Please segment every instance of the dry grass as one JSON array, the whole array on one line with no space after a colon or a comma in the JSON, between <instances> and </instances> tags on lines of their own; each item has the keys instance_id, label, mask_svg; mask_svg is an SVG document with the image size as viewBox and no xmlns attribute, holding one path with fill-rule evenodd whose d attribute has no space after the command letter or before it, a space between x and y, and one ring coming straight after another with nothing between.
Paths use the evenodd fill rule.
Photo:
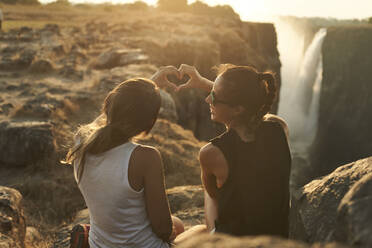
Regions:
<instances>
[{"instance_id":1,"label":"dry grass","mask_svg":"<svg viewBox=\"0 0 372 248\"><path fill-rule=\"evenodd\" d=\"M25 26L33 28L40 28L48 24L57 24L61 26L78 26L86 23L90 21L97 21L95 22L103 21L113 23L132 19L132 17L138 16L138 11L129 10L122 5L102 4L98 4L94 5L86 4L70 5L72 6L64 5L52 4L36 6L30 5L11 5L1 4L0 7L2 8L4 15L3 29L8 32L10 29L19 28ZM152 12L148 10L141 10L149 12L145 15L151 15Z\"/></svg>"}]
</instances>

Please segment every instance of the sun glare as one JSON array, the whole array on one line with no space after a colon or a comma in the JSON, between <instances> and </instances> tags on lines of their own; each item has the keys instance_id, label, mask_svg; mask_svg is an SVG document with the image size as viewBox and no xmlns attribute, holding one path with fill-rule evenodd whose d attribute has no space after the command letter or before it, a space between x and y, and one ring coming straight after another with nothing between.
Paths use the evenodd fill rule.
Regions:
<instances>
[{"instance_id":1,"label":"sun glare","mask_svg":"<svg viewBox=\"0 0 372 248\"><path fill-rule=\"evenodd\" d=\"M231 1L227 0L204 0L202 1L212 6L217 5L225 5L227 4L233 7L233 8L240 16L242 20L253 21L265 21L269 19L270 17L265 1L249 0L235 0ZM191 0L193 1L189 1L189 3L193 3L197 0Z\"/></svg>"}]
</instances>

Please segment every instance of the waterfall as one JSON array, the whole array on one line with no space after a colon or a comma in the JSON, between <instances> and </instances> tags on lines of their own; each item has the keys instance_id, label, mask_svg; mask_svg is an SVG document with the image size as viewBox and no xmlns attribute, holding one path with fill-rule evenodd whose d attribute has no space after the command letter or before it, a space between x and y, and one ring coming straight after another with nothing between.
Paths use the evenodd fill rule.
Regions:
<instances>
[{"instance_id":1,"label":"waterfall","mask_svg":"<svg viewBox=\"0 0 372 248\"><path fill-rule=\"evenodd\" d=\"M286 42L287 38L280 38L284 35L279 32L284 29L282 25L278 25L278 45L281 56L282 66L282 82L278 114L284 118L288 123L292 148L298 153L307 156L308 149L314 140L317 128L318 120L319 99L323 72L321 49L323 41L326 35L326 29L320 29L315 35L311 43L306 50L305 54L302 57L303 45L303 37L299 36L293 36L294 30L292 36L292 42L298 42L295 46Z\"/></svg>"}]
</instances>

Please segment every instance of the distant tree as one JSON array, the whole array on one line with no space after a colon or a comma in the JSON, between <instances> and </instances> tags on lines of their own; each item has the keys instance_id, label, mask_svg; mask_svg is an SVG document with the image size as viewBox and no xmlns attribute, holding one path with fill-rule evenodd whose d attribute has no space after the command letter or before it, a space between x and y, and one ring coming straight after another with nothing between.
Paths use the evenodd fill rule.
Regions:
<instances>
[{"instance_id":1,"label":"distant tree","mask_svg":"<svg viewBox=\"0 0 372 248\"><path fill-rule=\"evenodd\" d=\"M34 5L38 5L41 3L37 0L0 0L0 3L9 4L19 4Z\"/></svg>"},{"instance_id":2,"label":"distant tree","mask_svg":"<svg viewBox=\"0 0 372 248\"><path fill-rule=\"evenodd\" d=\"M158 0L157 5L157 7L161 10L171 12L186 12L188 7L187 2L187 0Z\"/></svg>"},{"instance_id":3,"label":"distant tree","mask_svg":"<svg viewBox=\"0 0 372 248\"><path fill-rule=\"evenodd\" d=\"M55 3L59 5L70 5L72 4L68 1L70 0L56 0Z\"/></svg>"},{"instance_id":4,"label":"distant tree","mask_svg":"<svg viewBox=\"0 0 372 248\"><path fill-rule=\"evenodd\" d=\"M206 3L199 1L197 1L189 5L189 9L191 13L198 14L210 14L212 8L208 5Z\"/></svg>"},{"instance_id":5,"label":"distant tree","mask_svg":"<svg viewBox=\"0 0 372 248\"><path fill-rule=\"evenodd\" d=\"M189 5L189 11L194 14L210 15L213 16L227 18L239 18L239 15L235 12L231 6L227 5L219 5L212 7L200 1L197 1Z\"/></svg>"},{"instance_id":6,"label":"distant tree","mask_svg":"<svg viewBox=\"0 0 372 248\"><path fill-rule=\"evenodd\" d=\"M136 1L133 3L128 3L123 5L125 9L126 8L130 10L145 10L149 9L149 5L146 3L142 1Z\"/></svg>"},{"instance_id":7,"label":"distant tree","mask_svg":"<svg viewBox=\"0 0 372 248\"><path fill-rule=\"evenodd\" d=\"M371 16L368 20L368 23L372 24L372 18Z\"/></svg>"},{"instance_id":8,"label":"distant tree","mask_svg":"<svg viewBox=\"0 0 372 248\"><path fill-rule=\"evenodd\" d=\"M240 18L239 16L230 5L218 5L214 7L214 12L217 16L221 17L236 18Z\"/></svg>"}]
</instances>

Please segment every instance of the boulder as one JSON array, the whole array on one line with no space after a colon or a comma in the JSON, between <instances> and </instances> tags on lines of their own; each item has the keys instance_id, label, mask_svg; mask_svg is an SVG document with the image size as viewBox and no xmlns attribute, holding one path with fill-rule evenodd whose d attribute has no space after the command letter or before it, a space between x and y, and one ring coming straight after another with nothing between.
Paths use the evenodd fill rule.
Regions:
<instances>
[{"instance_id":1,"label":"boulder","mask_svg":"<svg viewBox=\"0 0 372 248\"><path fill-rule=\"evenodd\" d=\"M210 112L209 107L205 100L207 93L199 91L200 90L191 89L190 90L186 90L175 93L172 94L177 108L178 117L178 123L186 129L191 130L198 139L203 140L208 140L222 133L225 129L223 125L212 121L210 118Z\"/></svg>"},{"instance_id":2,"label":"boulder","mask_svg":"<svg viewBox=\"0 0 372 248\"><path fill-rule=\"evenodd\" d=\"M84 76L84 72L76 68L77 67L71 64L66 64L60 69L58 73L62 76L69 79L77 81L79 81L83 80Z\"/></svg>"},{"instance_id":3,"label":"boulder","mask_svg":"<svg viewBox=\"0 0 372 248\"><path fill-rule=\"evenodd\" d=\"M372 208L366 203L372 201L365 196L365 192L370 186L369 178L361 180L363 176L372 174L372 157L366 159L360 160L340 167L330 174L326 176L312 181L294 192L292 196L290 219L290 237L312 243L314 242L335 241L346 241L350 244L357 244L352 242L358 239L358 242L370 242L365 238L371 233L365 234L370 228L364 217L371 216L372 212ZM334 233L343 221L348 224L347 236L343 237ZM354 198L365 202L363 205L353 201ZM359 210L358 215L355 215L355 210ZM340 230L336 232L342 233L344 231ZM354 233L356 229L359 233Z\"/></svg>"},{"instance_id":4,"label":"boulder","mask_svg":"<svg viewBox=\"0 0 372 248\"><path fill-rule=\"evenodd\" d=\"M15 109L11 114L12 118L22 119L35 120L42 120L49 119L51 115L53 110L55 109L53 105L52 104L42 103L37 103L32 101L28 101L23 104Z\"/></svg>"},{"instance_id":5,"label":"boulder","mask_svg":"<svg viewBox=\"0 0 372 248\"><path fill-rule=\"evenodd\" d=\"M11 188L0 186L0 247L10 247L19 248L24 247L24 243L26 231L25 217L24 216L22 202L22 195L16 190Z\"/></svg>"},{"instance_id":6,"label":"boulder","mask_svg":"<svg viewBox=\"0 0 372 248\"><path fill-rule=\"evenodd\" d=\"M36 163L46 159L50 159L55 151L55 143L51 124L46 122L30 122L2 121L0 124L0 150L2 151L0 154L0 162L2 166L24 166Z\"/></svg>"},{"instance_id":7,"label":"boulder","mask_svg":"<svg viewBox=\"0 0 372 248\"><path fill-rule=\"evenodd\" d=\"M224 248L228 247L231 248L295 248L344 248L348 247L340 244L333 243L327 244L317 244L311 245L303 243L298 241L290 240L272 236L247 236L239 238L223 234L199 234L183 242L176 247L183 248Z\"/></svg>"},{"instance_id":8,"label":"boulder","mask_svg":"<svg viewBox=\"0 0 372 248\"><path fill-rule=\"evenodd\" d=\"M349 25L345 26L331 27L327 29L327 35L322 46L323 64L323 77L320 95L318 124L318 128L314 142L311 148L311 155L310 153L311 164L316 170L312 178L328 174L340 165L368 157L372 155L372 134L371 130L372 122L372 117L371 113L372 105L372 99L371 95L372 89L372 77L370 70L372 67L372 58L370 55L372 52L372 25Z\"/></svg>"},{"instance_id":9,"label":"boulder","mask_svg":"<svg viewBox=\"0 0 372 248\"><path fill-rule=\"evenodd\" d=\"M49 73L54 71L54 67L51 61L47 59L41 59L33 61L29 68L30 72L31 73L36 74Z\"/></svg>"},{"instance_id":10,"label":"boulder","mask_svg":"<svg viewBox=\"0 0 372 248\"><path fill-rule=\"evenodd\" d=\"M175 103L171 95L165 91L164 90L160 90L161 99L161 106L159 112L158 118L160 118L168 120L168 121L176 123L178 119L177 111Z\"/></svg>"},{"instance_id":11,"label":"boulder","mask_svg":"<svg viewBox=\"0 0 372 248\"><path fill-rule=\"evenodd\" d=\"M190 227L204 223L204 191L202 185L198 185L194 186L191 185L187 186L180 186L172 188L167 190L167 193L169 201L172 214L176 216L182 220L184 224L185 230L189 229Z\"/></svg>"},{"instance_id":12,"label":"boulder","mask_svg":"<svg viewBox=\"0 0 372 248\"><path fill-rule=\"evenodd\" d=\"M94 63L93 61L92 68L100 70L101 69L110 69L115 67L124 66L129 64L144 63L148 60L148 58L145 54L144 55L140 49L121 49L113 48L108 51L101 53Z\"/></svg>"},{"instance_id":13,"label":"boulder","mask_svg":"<svg viewBox=\"0 0 372 248\"><path fill-rule=\"evenodd\" d=\"M361 247L372 247L372 193L372 172L364 176L357 182L353 186L344 197L339 205L337 212L336 227L334 235L336 240L356 246Z\"/></svg>"},{"instance_id":14,"label":"boulder","mask_svg":"<svg viewBox=\"0 0 372 248\"><path fill-rule=\"evenodd\" d=\"M170 204L171 212L173 213L193 208L193 207L197 207L202 208L204 205L204 191L202 186L201 185L198 185L194 186L180 186L172 188L167 190L167 193Z\"/></svg>"},{"instance_id":15,"label":"boulder","mask_svg":"<svg viewBox=\"0 0 372 248\"><path fill-rule=\"evenodd\" d=\"M9 47L4 48L2 52L1 51L2 57L1 55L2 58L0 62L0 70L22 70L28 68L31 64L36 54L36 51L22 47L13 46L9 46ZM15 49L14 51L12 50Z\"/></svg>"}]
</instances>

